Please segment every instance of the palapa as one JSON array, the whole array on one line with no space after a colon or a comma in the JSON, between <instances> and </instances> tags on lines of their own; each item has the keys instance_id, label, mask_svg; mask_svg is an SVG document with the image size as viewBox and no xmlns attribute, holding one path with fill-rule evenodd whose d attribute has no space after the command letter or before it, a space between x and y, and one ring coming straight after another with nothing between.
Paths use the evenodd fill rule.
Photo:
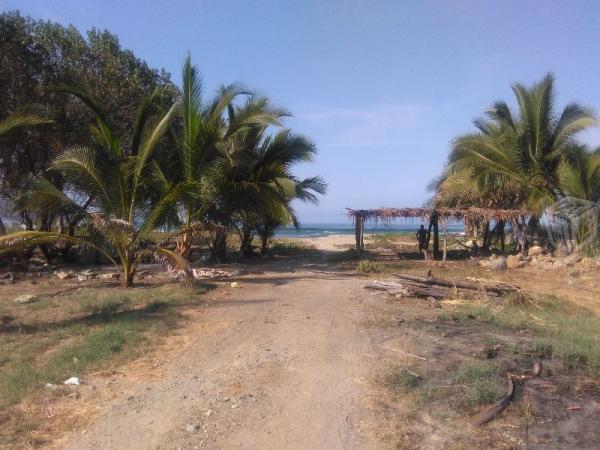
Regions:
<instances>
[{"instance_id":1,"label":"palapa","mask_svg":"<svg viewBox=\"0 0 600 450\"><path fill-rule=\"evenodd\" d=\"M497 221L512 222L510 223L523 222L533 213L527 210L517 209L497 209L476 207L454 208L441 207L437 208L410 208L405 208L347 209L349 217L353 218L355 226L356 249L358 253L364 252L364 226L366 222L381 222L388 224L398 219L427 219L434 230L434 253L437 253L438 231L438 220L442 221L445 236L447 222L455 222L465 220L474 223ZM444 260L446 252L444 250Z\"/></svg>"}]
</instances>

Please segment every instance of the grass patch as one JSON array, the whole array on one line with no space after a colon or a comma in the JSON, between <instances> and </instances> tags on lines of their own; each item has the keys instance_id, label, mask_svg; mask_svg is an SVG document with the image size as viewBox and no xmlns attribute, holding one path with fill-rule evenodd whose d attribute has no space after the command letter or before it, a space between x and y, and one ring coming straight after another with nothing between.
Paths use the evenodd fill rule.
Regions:
<instances>
[{"instance_id":1,"label":"grass patch","mask_svg":"<svg viewBox=\"0 0 600 450\"><path fill-rule=\"evenodd\" d=\"M146 341L143 333L148 327L147 323L139 323L131 317L105 326L88 334L78 342L64 347L38 368L33 363L22 360L18 361L10 370L3 372L0 376L0 407L6 407L18 401L34 389L41 387L47 383L61 384L66 379L73 376L80 376L89 370L99 366L103 362L135 344Z\"/></svg>"},{"instance_id":2,"label":"grass patch","mask_svg":"<svg viewBox=\"0 0 600 450\"><path fill-rule=\"evenodd\" d=\"M383 385L391 390L400 391L416 388L421 380L418 376L404 368L395 367L389 370L383 377Z\"/></svg>"},{"instance_id":3,"label":"grass patch","mask_svg":"<svg viewBox=\"0 0 600 450\"><path fill-rule=\"evenodd\" d=\"M440 392L440 388L431 381L427 381L421 385L418 389L416 393L416 399L417 405L423 405L432 400L436 399Z\"/></svg>"},{"instance_id":4,"label":"grass patch","mask_svg":"<svg viewBox=\"0 0 600 450\"><path fill-rule=\"evenodd\" d=\"M496 365L491 363L483 363L479 364L465 365L459 367L454 377L455 381L458 383L471 383L478 380L486 379L492 377L496 375L498 369Z\"/></svg>"},{"instance_id":5,"label":"grass patch","mask_svg":"<svg viewBox=\"0 0 600 450\"><path fill-rule=\"evenodd\" d=\"M501 398L502 394L495 381L487 379L480 379L482 380L477 380L467 387L466 395L463 400L463 404L468 407L473 407L492 403Z\"/></svg>"},{"instance_id":6,"label":"grass patch","mask_svg":"<svg viewBox=\"0 0 600 450\"><path fill-rule=\"evenodd\" d=\"M383 273L385 269L385 264L381 262L369 260L362 260L357 264L356 269L359 272L367 274L372 273Z\"/></svg>"},{"instance_id":7,"label":"grass patch","mask_svg":"<svg viewBox=\"0 0 600 450\"><path fill-rule=\"evenodd\" d=\"M174 327L179 317L176 307L196 304L201 301L205 288L188 288L168 284L160 286L127 290L87 288L67 295L40 300L40 305L46 305L47 310L33 311L23 308L14 309L15 321L19 326L4 332L0 344L0 410L20 401L25 397L44 387L46 383L60 384L71 376L81 377L91 370L135 357L141 348L145 348Z\"/></svg>"},{"instance_id":8,"label":"grass patch","mask_svg":"<svg viewBox=\"0 0 600 450\"><path fill-rule=\"evenodd\" d=\"M293 255L310 252L314 252L315 248L316 247L309 242L298 239L293 240L275 240L271 243L270 250L272 254L284 256Z\"/></svg>"},{"instance_id":9,"label":"grass patch","mask_svg":"<svg viewBox=\"0 0 600 450\"><path fill-rule=\"evenodd\" d=\"M502 394L495 380L499 368L495 364L489 363L482 363L480 364L472 364L460 366L457 371L454 378L456 382L466 386L466 394L462 399L462 403L467 407L472 407L490 403L495 401L500 398Z\"/></svg>"},{"instance_id":10,"label":"grass patch","mask_svg":"<svg viewBox=\"0 0 600 450\"><path fill-rule=\"evenodd\" d=\"M572 304L551 296L540 297L535 303L520 304L506 304L502 309L492 309L486 306L476 305L460 305L459 310L460 319L464 319L472 317L478 320L488 322L501 329L510 331L526 329L531 331L536 338L530 352L542 358L555 358L562 362L563 366L567 369L584 371L596 379L600 379L600 317Z\"/></svg>"}]
</instances>

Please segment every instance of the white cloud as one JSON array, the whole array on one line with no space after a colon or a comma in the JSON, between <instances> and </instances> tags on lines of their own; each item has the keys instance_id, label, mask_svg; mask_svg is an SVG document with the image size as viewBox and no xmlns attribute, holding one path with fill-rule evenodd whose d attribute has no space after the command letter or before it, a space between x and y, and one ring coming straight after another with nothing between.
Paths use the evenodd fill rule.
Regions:
<instances>
[{"instance_id":1,"label":"white cloud","mask_svg":"<svg viewBox=\"0 0 600 450\"><path fill-rule=\"evenodd\" d=\"M297 120L316 132L324 131L327 146L342 146L387 145L398 141L399 133L404 130L418 127L424 109L411 105L383 105L360 109L335 107L322 107L311 105L301 105L293 109Z\"/></svg>"}]
</instances>

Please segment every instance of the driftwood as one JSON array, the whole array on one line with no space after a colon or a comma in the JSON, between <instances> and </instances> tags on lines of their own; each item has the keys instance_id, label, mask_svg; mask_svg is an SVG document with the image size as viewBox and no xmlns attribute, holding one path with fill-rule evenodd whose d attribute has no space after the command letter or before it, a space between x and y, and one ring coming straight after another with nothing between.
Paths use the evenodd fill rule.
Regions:
<instances>
[{"instance_id":1,"label":"driftwood","mask_svg":"<svg viewBox=\"0 0 600 450\"><path fill-rule=\"evenodd\" d=\"M437 278L431 276L421 277L405 274L393 274L399 281L377 281L367 284L365 288L369 289L385 291L393 295L403 296L432 297L438 299L456 296L457 290L460 289L470 291L484 291L489 294L495 296L499 296L509 293L521 293L517 287L505 283L497 282L491 282L488 280L452 280Z\"/></svg>"},{"instance_id":2,"label":"driftwood","mask_svg":"<svg viewBox=\"0 0 600 450\"><path fill-rule=\"evenodd\" d=\"M533 370L520 375L516 375L509 372L507 373L508 385L507 393L504 397L494 404L475 415L468 421L474 426L480 426L495 418L499 414L508 406L514 395L514 381L518 381L523 382L536 377L540 375L542 371L542 365L538 360L534 364Z\"/></svg>"},{"instance_id":3,"label":"driftwood","mask_svg":"<svg viewBox=\"0 0 600 450\"><path fill-rule=\"evenodd\" d=\"M413 282L402 282L402 283L390 281L375 281L364 286L368 289L385 291L393 295L442 298L449 297L451 294L451 289L444 287L430 286Z\"/></svg>"},{"instance_id":4,"label":"driftwood","mask_svg":"<svg viewBox=\"0 0 600 450\"><path fill-rule=\"evenodd\" d=\"M473 282L478 283L483 287L488 290L495 288L500 289L505 292L522 293L521 289L518 286L501 281L491 280L483 278L470 277L466 277L466 279Z\"/></svg>"},{"instance_id":5,"label":"driftwood","mask_svg":"<svg viewBox=\"0 0 600 450\"><path fill-rule=\"evenodd\" d=\"M471 290L483 290L501 295L511 292L519 292L518 288L509 284L487 280L477 279L473 279L473 281L455 280L450 280L432 277L420 277L404 274L393 274L403 282L416 282L422 284L434 286L442 286L452 288L457 288Z\"/></svg>"}]
</instances>

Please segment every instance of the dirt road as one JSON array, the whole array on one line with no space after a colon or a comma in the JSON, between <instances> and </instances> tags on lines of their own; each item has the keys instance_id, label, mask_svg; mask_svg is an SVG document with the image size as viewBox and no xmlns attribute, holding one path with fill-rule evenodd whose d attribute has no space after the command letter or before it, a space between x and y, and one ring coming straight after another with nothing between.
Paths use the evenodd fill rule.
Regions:
<instances>
[{"instance_id":1,"label":"dirt road","mask_svg":"<svg viewBox=\"0 0 600 450\"><path fill-rule=\"evenodd\" d=\"M371 344L363 327L357 326L361 299L360 288L363 282L360 278L313 264L306 264L260 275L247 276L241 280L239 289L223 286L208 295L213 298L206 309L194 315L178 340L186 343L180 348L173 348L161 362L162 376L156 380L122 386L123 394L103 407L102 412L91 426L72 435L66 449L170 449L181 448L340 449L367 448L371 446L361 430L368 427L368 410L363 404L365 380L369 373Z\"/></svg>"}]
</instances>

